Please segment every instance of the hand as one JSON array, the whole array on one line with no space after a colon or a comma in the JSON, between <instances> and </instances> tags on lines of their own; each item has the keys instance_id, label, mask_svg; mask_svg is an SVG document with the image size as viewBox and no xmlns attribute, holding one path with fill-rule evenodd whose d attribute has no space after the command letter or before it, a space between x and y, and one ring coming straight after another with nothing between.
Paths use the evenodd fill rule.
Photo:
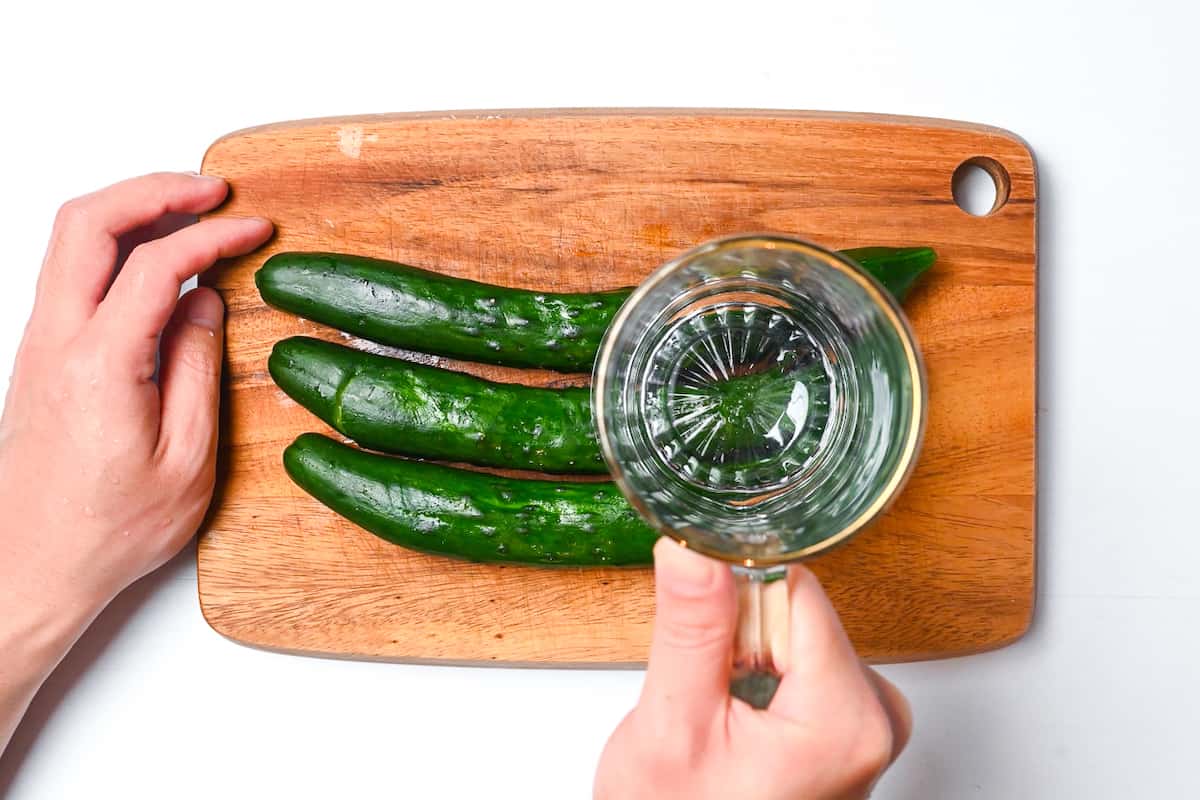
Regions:
<instances>
[{"instance_id":1,"label":"hand","mask_svg":"<svg viewBox=\"0 0 1200 800\"><path fill-rule=\"evenodd\" d=\"M272 225L264 219L211 218L135 247L114 280L120 237L145 231L166 214L199 214L220 205L228 190L222 179L164 173L130 180L65 204L57 217L39 281L34 306L19 349L0 428L0 514L6 524L0 534L0 751L33 692L91 620L118 592L177 553L197 530L213 490L224 308L216 291L200 287L179 300L180 285L221 258L245 254L270 237Z\"/></svg>"},{"instance_id":2,"label":"hand","mask_svg":"<svg viewBox=\"0 0 1200 800\"><path fill-rule=\"evenodd\" d=\"M621 723L604 749L594 787L598 800L738 798L742 800L848 800L864 797L905 745L912 727L908 703L896 688L858 659L815 576L801 566L791 567L791 638L788 669L768 709L759 711L728 695L736 606L732 576L728 566L692 552L665 537L655 547L657 614L645 683L637 706Z\"/></svg>"}]
</instances>

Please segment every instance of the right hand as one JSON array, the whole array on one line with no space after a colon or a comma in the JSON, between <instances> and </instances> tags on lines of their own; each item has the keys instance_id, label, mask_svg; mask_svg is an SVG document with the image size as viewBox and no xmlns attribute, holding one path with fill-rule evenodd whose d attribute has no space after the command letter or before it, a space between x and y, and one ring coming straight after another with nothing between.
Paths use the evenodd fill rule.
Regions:
<instances>
[{"instance_id":1,"label":"right hand","mask_svg":"<svg viewBox=\"0 0 1200 800\"><path fill-rule=\"evenodd\" d=\"M616 729L601 757L594 792L598 800L629 800L633 798L738 798L742 800L850 800L867 797L873 785L904 747L912 727L909 706L900 691L858 659L833 609L815 577L805 567L791 566L790 665L768 710L757 710L728 694L737 602L729 566L694 553L665 537L655 547L657 613L645 684L637 705Z\"/></svg>"}]
</instances>

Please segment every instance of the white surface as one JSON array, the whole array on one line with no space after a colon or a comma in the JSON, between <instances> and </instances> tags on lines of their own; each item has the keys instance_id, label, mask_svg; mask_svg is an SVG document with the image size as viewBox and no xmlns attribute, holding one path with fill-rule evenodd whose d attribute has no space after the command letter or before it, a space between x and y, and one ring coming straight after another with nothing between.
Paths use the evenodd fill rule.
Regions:
<instances>
[{"instance_id":1,"label":"white surface","mask_svg":"<svg viewBox=\"0 0 1200 800\"><path fill-rule=\"evenodd\" d=\"M0 363L11 364L54 210L65 199L114 180L155 169L196 169L207 143L228 130L275 120L346 113L486 107L667 105L806 108L906 113L993 123L1025 136L1038 157L1041 174L1041 588L1035 629L1024 641L992 655L886 669L914 701L918 728L909 750L876 793L886 800L938 798L1177 798L1196 794L1190 768L1200 737L1194 663L1200 654L1200 529L1194 509L1197 468L1196 299L1200 290L1196 142L1197 15L1193 4L1164 0L1107 10L1102 2L907 3L731 4L705 11L692 2L668 13L653 3L556 3L539 12L511 2L429 11L391 2L375 13L343 1L270 13L253 3L98 3L71 10L47 2L6 9L0 53L0 163L5 289L0 295ZM640 673L457 669L340 662L266 654L231 644L205 626L196 603L191 553L117 602L48 685L0 767L0 792L13 798L130 797L586 797L603 740L637 695Z\"/></svg>"}]
</instances>

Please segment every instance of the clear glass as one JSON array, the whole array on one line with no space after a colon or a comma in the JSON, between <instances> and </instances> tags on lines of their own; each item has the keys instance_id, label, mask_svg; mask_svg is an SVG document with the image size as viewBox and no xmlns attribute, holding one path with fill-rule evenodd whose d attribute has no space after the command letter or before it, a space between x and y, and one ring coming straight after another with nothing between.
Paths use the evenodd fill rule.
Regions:
<instances>
[{"instance_id":1,"label":"clear glass","mask_svg":"<svg viewBox=\"0 0 1200 800\"><path fill-rule=\"evenodd\" d=\"M914 463L923 431L926 383L917 344L897 303L874 279L842 255L790 236L755 235L726 238L702 245L659 268L629 297L606 334L597 362L592 397L603 453L622 491L652 526L706 555L734 563L739 589L739 632L735 649L733 693L763 708L773 694L787 646L786 563L818 553L848 538L877 516L900 489Z\"/></svg>"}]
</instances>

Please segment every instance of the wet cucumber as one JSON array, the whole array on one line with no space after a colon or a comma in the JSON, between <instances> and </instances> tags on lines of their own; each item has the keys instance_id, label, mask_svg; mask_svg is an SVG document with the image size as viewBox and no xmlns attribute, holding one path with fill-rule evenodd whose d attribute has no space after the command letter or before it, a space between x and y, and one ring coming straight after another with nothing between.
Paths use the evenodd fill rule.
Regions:
<instances>
[{"instance_id":1,"label":"wet cucumber","mask_svg":"<svg viewBox=\"0 0 1200 800\"><path fill-rule=\"evenodd\" d=\"M591 416L588 388L549 389L491 382L461 373L377 355L312 338L294 337L277 342L268 361L269 373L287 394L339 432L370 449L425 458L554 473L606 473Z\"/></svg>"},{"instance_id":2,"label":"wet cucumber","mask_svg":"<svg viewBox=\"0 0 1200 800\"><path fill-rule=\"evenodd\" d=\"M478 362L570 372L589 372L602 335L630 291L625 289L587 294L557 294L504 288L452 277L400 264L356 256L319 253L281 253L271 257L254 276L261 295L268 304L376 342L417 351Z\"/></svg>"},{"instance_id":3,"label":"wet cucumber","mask_svg":"<svg viewBox=\"0 0 1200 800\"><path fill-rule=\"evenodd\" d=\"M349 255L292 252L273 255L254 276L261 295L268 304L376 342L417 351L478 362L570 372L589 372L605 330L632 289L590 293L560 294L499 287L453 277L387 261ZM937 258L930 248L869 248L844 251L901 300L917 279Z\"/></svg>"},{"instance_id":4,"label":"wet cucumber","mask_svg":"<svg viewBox=\"0 0 1200 800\"><path fill-rule=\"evenodd\" d=\"M339 514L385 540L412 549L478 561L570 566L613 566L650 564L652 546L658 535L641 520L614 484L521 480L367 453L312 433L302 435L284 451L284 465L290 477L308 493Z\"/></svg>"}]
</instances>

